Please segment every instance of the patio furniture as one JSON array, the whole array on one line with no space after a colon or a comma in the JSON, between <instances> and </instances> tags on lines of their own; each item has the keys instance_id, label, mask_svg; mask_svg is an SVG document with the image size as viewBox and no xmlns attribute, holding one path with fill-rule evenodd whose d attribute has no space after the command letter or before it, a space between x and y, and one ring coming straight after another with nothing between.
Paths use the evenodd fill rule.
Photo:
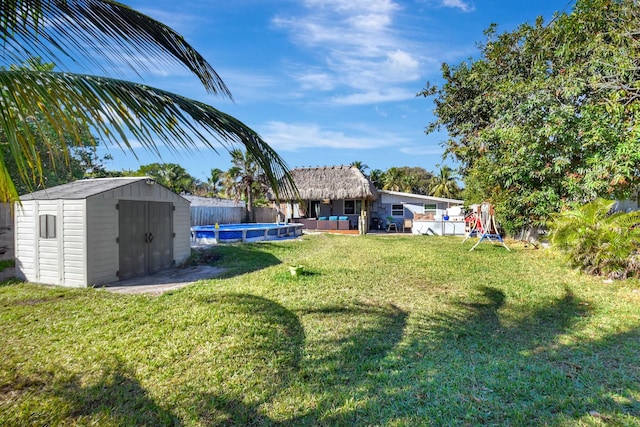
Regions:
<instances>
[{"instance_id":1,"label":"patio furniture","mask_svg":"<svg viewBox=\"0 0 640 427\"><path fill-rule=\"evenodd\" d=\"M402 225L403 233L406 232L407 229L411 230L412 228L412 219L409 219L405 218L403 222L403 227Z\"/></svg>"},{"instance_id":2,"label":"patio furniture","mask_svg":"<svg viewBox=\"0 0 640 427\"><path fill-rule=\"evenodd\" d=\"M393 229L397 234L398 230L397 225L395 222L394 218L391 216L387 217L387 219L388 224L387 227L387 232L389 232Z\"/></svg>"}]
</instances>

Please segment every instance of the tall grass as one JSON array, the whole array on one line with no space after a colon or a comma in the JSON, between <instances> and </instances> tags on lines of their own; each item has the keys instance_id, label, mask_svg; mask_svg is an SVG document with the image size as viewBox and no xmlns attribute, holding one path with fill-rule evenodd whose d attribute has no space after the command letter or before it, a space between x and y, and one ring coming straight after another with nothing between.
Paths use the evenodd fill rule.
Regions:
<instances>
[{"instance_id":1,"label":"tall grass","mask_svg":"<svg viewBox=\"0 0 640 427\"><path fill-rule=\"evenodd\" d=\"M511 244L512 252L487 243L470 253L458 238L426 236L348 236L316 235L298 241L223 246L216 248L217 265L227 268L225 276L155 297L112 294L101 290L71 290L10 282L0 289L0 424L15 425L462 425L640 425L640 293L638 280L605 284L601 280L576 273L544 251ZM291 276L287 266L302 264L306 271L301 277Z\"/></svg>"}]
</instances>

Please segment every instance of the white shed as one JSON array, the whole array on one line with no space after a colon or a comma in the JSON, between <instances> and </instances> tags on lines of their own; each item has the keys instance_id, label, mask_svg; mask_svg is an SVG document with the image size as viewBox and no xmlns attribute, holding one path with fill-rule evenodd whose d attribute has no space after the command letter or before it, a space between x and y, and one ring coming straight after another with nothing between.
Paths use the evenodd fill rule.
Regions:
<instances>
[{"instance_id":1,"label":"white shed","mask_svg":"<svg viewBox=\"0 0 640 427\"><path fill-rule=\"evenodd\" d=\"M147 177L124 177L81 180L21 196L22 205L15 204L15 243L16 277L33 282L74 287L84 287L109 283L134 277L144 276L183 263L190 254L190 202Z\"/></svg>"}]
</instances>

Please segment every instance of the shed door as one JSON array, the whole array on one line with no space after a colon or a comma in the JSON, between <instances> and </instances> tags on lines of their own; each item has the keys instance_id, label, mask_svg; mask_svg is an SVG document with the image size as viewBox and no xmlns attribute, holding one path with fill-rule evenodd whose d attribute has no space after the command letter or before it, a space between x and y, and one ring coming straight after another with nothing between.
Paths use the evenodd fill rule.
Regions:
<instances>
[{"instance_id":1,"label":"shed door","mask_svg":"<svg viewBox=\"0 0 640 427\"><path fill-rule=\"evenodd\" d=\"M164 202L148 202L148 221L147 228L149 233L147 238L148 260L148 272L151 273L163 270L171 267L173 263L173 233L172 226L173 204Z\"/></svg>"},{"instance_id":2,"label":"shed door","mask_svg":"<svg viewBox=\"0 0 640 427\"><path fill-rule=\"evenodd\" d=\"M122 280L134 277L142 276L172 267L173 262L173 235L172 224L173 208L172 203L120 200L119 205L119 278Z\"/></svg>"}]
</instances>

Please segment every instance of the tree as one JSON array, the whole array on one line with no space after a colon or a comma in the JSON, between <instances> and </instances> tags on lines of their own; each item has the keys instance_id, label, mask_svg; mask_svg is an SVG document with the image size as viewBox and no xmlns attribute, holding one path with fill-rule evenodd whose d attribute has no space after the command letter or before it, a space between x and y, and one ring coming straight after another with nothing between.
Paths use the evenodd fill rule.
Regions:
<instances>
[{"instance_id":1,"label":"tree","mask_svg":"<svg viewBox=\"0 0 640 427\"><path fill-rule=\"evenodd\" d=\"M403 192L406 191L410 191L410 185L407 181L405 172L401 169L396 167L391 167L384 173L382 178L383 184L382 190L399 191Z\"/></svg>"},{"instance_id":2,"label":"tree","mask_svg":"<svg viewBox=\"0 0 640 427\"><path fill-rule=\"evenodd\" d=\"M412 167L405 166L401 167L391 167L381 175L378 181L381 181L381 186L377 187L386 190L405 192L409 192L417 194L428 194L429 186L432 174L421 167Z\"/></svg>"},{"instance_id":3,"label":"tree","mask_svg":"<svg viewBox=\"0 0 640 427\"><path fill-rule=\"evenodd\" d=\"M460 190L457 183L457 177L454 170L445 164L444 166L440 167L438 174L432 177L430 185L430 195L437 197L452 198L456 198L459 196Z\"/></svg>"},{"instance_id":4,"label":"tree","mask_svg":"<svg viewBox=\"0 0 640 427\"><path fill-rule=\"evenodd\" d=\"M256 200L265 194L269 187L263 170L250 153L239 150L232 150L230 153L233 166L224 174L224 184L226 192L237 200L242 199L246 201L247 211L246 221L255 221L255 216L253 208Z\"/></svg>"},{"instance_id":5,"label":"tree","mask_svg":"<svg viewBox=\"0 0 640 427\"><path fill-rule=\"evenodd\" d=\"M230 151L240 144L252 155L276 190L295 192L295 185L283 160L250 128L238 120L206 104L144 85L111 78L64 72L6 69L0 71L0 85L9 96L5 96L0 106L0 128L5 133L8 155L18 166L18 176L11 175L3 157L0 161L0 200L18 200L16 181L27 182L31 173L41 180L44 176L42 158L34 148L38 138L50 144L45 135L49 128L21 126L31 118L42 114L57 135L70 135L74 138L60 147L64 157L69 155L70 147L86 144L77 130L77 122L91 128L104 143L133 150L130 138L138 141L147 149L157 152L158 140L174 151L180 148L193 149L198 142L214 150L217 141ZM207 61L177 33L168 27L122 4L107 0L67 1L40 0L25 2L1 2L0 21L2 28L2 63L21 63L36 55L64 66L66 62L97 65L103 71L109 65L116 70L123 62L139 73L148 70L148 61L154 60L163 64L177 63L184 66L198 78L208 92L232 98L228 88ZM99 51L105 54L92 55Z\"/></svg>"},{"instance_id":6,"label":"tree","mask_svg":"<svg viewBox=\"0 0 640 427\"><path fill-rule=\"evenodd\" d=\"M24 179L15 183L18 195L36 190L50 187L78 179L97 172L99 168L104 169L103 160L96 155L96 148L97 142L86 125L81 122L75 122L75 132L80 138L83 146L74 148L67 152L63 147L70 145L74 135L60 134L50 125L45 112L39 112L22 122L16 122L16 128L20 131L39 129L30 148L33 155L39 158L42 166L39 173L33 170L27 170ZM12 155L8 137L0 127L0 154L4 160L5 167L9 175L13 177L19 176L25 165L20 164ZM9 68L15 71L35 71L48 72L54 70L54 63L43 63L41 58L31 58L22 65L12 64ZM12 95L2 88L2 98L6 99ZM68 126L74 126L72 122Z\"/></svg>"},{"instance_id":7,"label":"tree","mask_svg":"<svg viewBox=\"0 0 640 427\"><path fill-rule=\"evenodd\" d=\"M377 189L382 189L383 185L384 172L382 170L378 169L372 169L369 175L370 182L371 181Z\"/></svg>"},{"instance_id":8,"label":"tree","mask_svg":"<svg viewBox=\"0 0 640 427\"><path fill-rule=\"evenodd\" d=\"M172 163L154 163L141 166L135 173L136 176L149 176L155 179L160 184L177 193L192 193L196 183L196 179L192 176L180 165Z\"/></svg>"},{"instance_id":9,"label":"tree","mask_svg":"<svg viewBox=\"0 0 640 427\"><path fill-rule=\"evenodd\" d=\"M369 170L369 166L360 161L354 161L352 162L351 162L350 166L355 167L364 175L367 176L366 171L368 168Z\"/></svg>"},{"instance_id":10,"label":"tree","mask_svg":"<svg viewBox=\"0 0 640 427\"><path fill-rule=\"evenodd\" d=\"M617 279L640 275L640 258L638 254L640 247L640 230L637 226L640 222L640 211L626 212L613 212L614 201L597 198L589 203L576 205L566 209L553 216L550 229L550 235L553 247L566 255L568 261L572 266L577 267L590 274L604 274Z\"/></svg>"},{"instance_id":11,"label":"tree","mask_svg":"<svg viewBox=\"0 0 640 427\"><path fill-rule=\"evenodd\" d=\"M558 14L547 26L540 18L534 25L522 25L514 31L498 35L496 25L486 30L487 42L480 46L481 57L452 67L444 63L442 71L445 82L440 88L427 86L422 95L435 97L437 119L426 128L429 133L445 126L449 135L446 152L459 161L470 202L492 201L504 227L512 233L524 227L543 226L552 214L569 202L590 200L596 197L627 197L640 181L640 103L640 41L635 35L640 24L640 13L634 0L579 0L571 14Z\"/></svg>"},{"instance_id":12,"label":"tree","mask_svg":"<svg viewBox=\"0 0 640 427\"><path fill-rule=\"evenodd\" d=\"M224 172L218 168L212 168L210 172L210 176L207 180L208 186L209 187L208 192L210 196L218 196L222 189L222 184L224 176Z\"/></svg>"},{"instance_id":13,"label":"tree","mask_svg":"<svg viewBox=\"0 0 640 427\"><path fill-rule=\"evenodd\" d=\"M433 174L421 167L411 167L406 166L398 168L404 173L407 191L416 194L428 195L431 181Z\"/></svg>"}]
</instances>

